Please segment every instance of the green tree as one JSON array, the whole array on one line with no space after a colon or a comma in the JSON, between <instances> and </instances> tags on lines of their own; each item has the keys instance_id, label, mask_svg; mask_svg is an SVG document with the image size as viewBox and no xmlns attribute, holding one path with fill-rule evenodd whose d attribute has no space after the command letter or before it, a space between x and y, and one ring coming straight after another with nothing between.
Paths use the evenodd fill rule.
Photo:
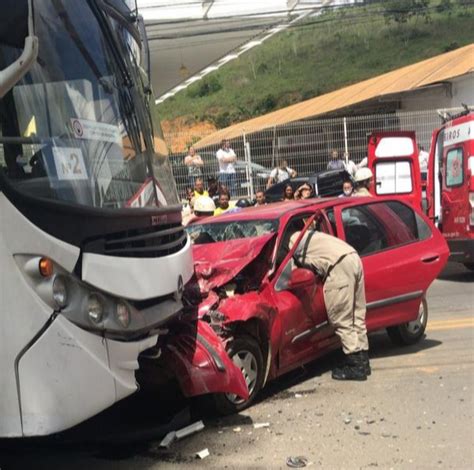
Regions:
<instances>
[{"instance_id":1,"label":"green tree","mask_svg":"<svg viewBox=\"0 0 474 470\"><path fill-rule=\"evenodd\" d=\"M408 22L412 17L417 19L422 17L426 21L430 20L430 15L429 6L430 0L388 0L390 1L384 2L383 13L387 23L394 22L400 25L408 23Z\"/></svg>"}]
</instances>

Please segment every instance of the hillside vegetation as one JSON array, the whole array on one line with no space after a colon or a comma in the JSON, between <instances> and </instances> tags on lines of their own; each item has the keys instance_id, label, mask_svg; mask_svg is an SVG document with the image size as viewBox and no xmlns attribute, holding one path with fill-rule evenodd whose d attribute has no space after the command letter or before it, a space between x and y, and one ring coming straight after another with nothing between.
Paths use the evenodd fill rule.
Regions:
<instances>
[{"instance_id":1,"label":"hillside vegetation","mask_svg":"<svg viewBox=\"0 0 474 470\"><path fill-rule=\"evenodd\" d=\"M474 42L474 2L463 0L439 0L414 2L425 3L425 7L420 14L400 16L400 12L389 16L383 3L376 3L362 7L353 7L331 11L309 18L286 32L281 33L173 97L158 106L158 112L161 119L170 120L180 117L191 125L195 122L208 121L221 128L331 91ZM399 5L404 2L394 2Z\"/></svg>"}]
</instances>

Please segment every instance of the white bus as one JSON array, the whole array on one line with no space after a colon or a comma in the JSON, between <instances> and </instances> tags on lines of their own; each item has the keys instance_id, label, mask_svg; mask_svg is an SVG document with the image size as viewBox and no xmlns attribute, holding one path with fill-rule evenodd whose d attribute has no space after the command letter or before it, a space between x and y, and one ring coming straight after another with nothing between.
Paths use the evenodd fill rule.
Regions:
<instances>
[{"instance_id":1,"label":"white bus","mask_svg":"<svg viewBox=\"0 0 474 470\"><path fill-rule=\"evenodd\" d=\"M181 208L161 132L153 122L148 105L152 100L147 73L139 66L147 46L136 16L124 0L3 0L0 24L0 437L38 436L58 432L87 419L135 391L139 353L155 345L165 323L180 314L182 288L192 275L192 260L189 240L181 225Z\"/></svg>"}]
</instances>

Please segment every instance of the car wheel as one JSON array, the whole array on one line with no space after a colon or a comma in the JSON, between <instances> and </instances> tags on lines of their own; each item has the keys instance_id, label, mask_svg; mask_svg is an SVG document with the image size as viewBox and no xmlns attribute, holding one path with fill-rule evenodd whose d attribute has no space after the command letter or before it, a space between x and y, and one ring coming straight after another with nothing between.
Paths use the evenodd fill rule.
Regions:
<instances>
[{"instance_id":1,"label":"car wheel","mask_svg":"<svg viewBox=\"0 0 474 470\"><path fill-rule=\"evenodd\" d=\"M233 362L240 368L243 374L249 390L249 397L246 401L233 394L213 394L214 407L219 414L226 415L236 413L246 408L251 404L262 387L264 376L263 354L256 340L249 336L242 336L234 338L229 348L228 353Z\"/></svg>"},{"instance_id":2,"label":"car wheel","mask_svg":"<svg viewBox=\"0 0 474 470\"><path fill-rule=\"evenodd\" d=\"M414 320L397 326L387 328L387 332L392 342L397 345L411 345L417 343L424 335L428 319L428 310L426 298L423 298L419 307L418 317Z\"/></svg>"},{"instance_id":3,"label":"car wheel","mask_svg":"<svg viewBox=\"0 0 474 470\"><path fill-rule=\"evenodd\" d=\"M474 271L474 263L464 263L464 266L468 269L472 271Z\"/></svg>"}]
</instances>

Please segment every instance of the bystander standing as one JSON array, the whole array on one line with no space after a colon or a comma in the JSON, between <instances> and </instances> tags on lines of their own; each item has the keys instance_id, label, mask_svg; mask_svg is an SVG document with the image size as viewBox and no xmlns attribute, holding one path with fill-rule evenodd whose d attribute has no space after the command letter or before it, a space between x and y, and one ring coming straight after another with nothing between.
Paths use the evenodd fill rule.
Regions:
<instances>
[{"instance_id":1,"label":"bystander standing","mask_svg":"<svg viewBox=\"0 0 474 470\"><path fill-rule=\"evenodd\" d=\"M255 206L262 206L267 204L266 201L265 192L260 190L255 193Z\"/></svg>"},{"instance_id":2,"label":"bystander standing","mask_svg":"<svg viewBox=\"0 0 474 470\"><path fill-rule=\"evenodd\" d=\"M338 197L351 197L353 194L354 188L352 180L348 179L343 182L342 191L343 191L341 195Z\"/></svg>"},{"instance_id":3,"label":"bystander standing","mask_svg":"<svg viewBox=\"0 0 474 470\"><path fill-rule=\"evenodd\" d=\"M197 154L194 147L190 146L188 150L188 155L185 157L184 162L188 170L188 174L189 184L194 187L195 180L202 177L202 169L204 164L199 154Z\"/></svg>"},{"instance_id":4,"label":"bystander standing","mask_svg":"<svg viewBox=\"0 0 474 470\"><path fill-rule=\"evenodd\" d=\"M328 161L327 169L330 170L340 170L345 169L345 165L343 161L344 160L339 159L339 155L337 150L333 149L331 153L331 158L329 162Z\"/></svg>"},{"instance_id":5,"label":"bystander standing","mask_svg":"<svg viewBox=\"0 0 474 470\"><path fill-rule=\"evenodd\" d=\"M292 184L286 184L284 188L283 197L283 201L290 201L294 200L294 191L292 186L290 185Z\"/></svg>"},{"instance_id":6,"label":"bystander standing","mask_svg":"<svg viewBox=\"0 0 474 470\"><path fill-rule=\"evenodd\" d=\"M216 156L219 166L219 182L229 188L231 193L235 195L236 183L236 173L234 165L237 159L236 155L234 151L230 146L229 140L223 140L221 143L221 148L217 151Z\"/></svg>"},{"instance_id":7,"label":"bystander standing","mask_svg":"<svg viewBox=\"0 0 474 470\"><path fill-rule=\"evenodd\" d=\"M297 173L294 169L290 168L286 160L283 160L280 165L273 169L271 172L267 182L267 189L274 184L282 182L288 179L296 177Z\"/></svg>"},{"instance_id":8,"label":"bystander standing","mask_svg":"<svg viewBox=\"0 0 474 470\"><path fill-rule=\"evenodd\" d=\"M228 192L223 191L219 193L219 207L215 209L214 214L216 216L222 214L230 209L230 203L229 205L230 200L230 196Z\"/></svg>"}]
</instances>

